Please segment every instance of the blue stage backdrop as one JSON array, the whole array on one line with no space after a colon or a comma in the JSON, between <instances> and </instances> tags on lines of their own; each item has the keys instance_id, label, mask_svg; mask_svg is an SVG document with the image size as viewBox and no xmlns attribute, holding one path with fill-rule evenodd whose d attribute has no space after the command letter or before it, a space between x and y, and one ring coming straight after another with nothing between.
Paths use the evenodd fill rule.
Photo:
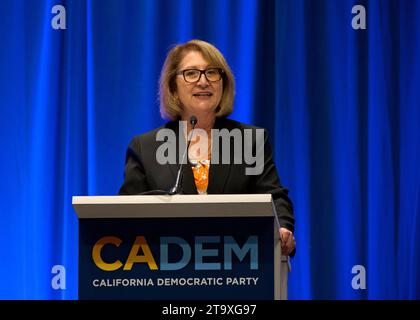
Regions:
<instances>
[{"instance_id":1,"label":"blue stage backdrop","mask_svg":"<svg viewBox=\"0 0 420 320\"><path fill-rule=\"evenodd\" d=\"M197 38L212 42L222 51L232 68L238 83L233 119L265 127L269 130L282 183L288 188L295 204L297 249L289 280L289 299L420 299L420 1L406 0L337 1L287 0L270 1L114 0L1 0L0 5L0 215L1 264L0 299L77 299L77 251L78 231L76 215L71 205L72 195L115 195L123 180L125 149L133 135L145 132L163 123L158 113L157 82L166 53L173 44ZM65 289L54 289L51 284L56 264L65 267ZM353 29L354 18L362 19L362 11L351 12L355 5L362 5L366 12L366 29ZM363 269L366 273L365 289L353 289L354 277L363 276ZM56 4L65 9L65 18L58 21Z\"/></svg>"}]
</instances>

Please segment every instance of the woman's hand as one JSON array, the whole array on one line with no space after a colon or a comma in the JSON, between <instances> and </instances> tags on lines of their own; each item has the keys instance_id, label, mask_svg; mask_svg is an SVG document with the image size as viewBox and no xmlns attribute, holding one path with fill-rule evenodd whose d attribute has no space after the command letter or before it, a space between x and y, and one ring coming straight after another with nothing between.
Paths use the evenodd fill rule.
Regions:
<instances>
[{"instance_id":1,"label":"woman's hand","mask_svg":"<svg viewBox=\"0 0 420 320\"><path fill-rule=\"evenodd\" d=\"M289 230L283 227L282 226L279 230L281 242L281 247L282 255L286 255L287 256L295 249L296 243L295 238L292 232Z\"/></svg>"}]
</instances>

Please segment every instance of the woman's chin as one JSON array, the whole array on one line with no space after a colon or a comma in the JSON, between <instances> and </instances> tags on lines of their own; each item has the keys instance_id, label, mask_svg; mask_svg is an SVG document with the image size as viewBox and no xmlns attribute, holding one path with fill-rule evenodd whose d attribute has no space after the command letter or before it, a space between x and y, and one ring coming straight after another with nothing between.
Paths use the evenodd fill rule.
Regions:
<instances>
[{"instance_id":1,"label":"woman's chin","mask_svg":"<svg viewBox=\"0 0 420 320\"><path fill-rule=\"evenodd\" d=\"M194 113L209 113L213 112L216 108L216 107L206 104L199 104L189 109Z\"/></svg>"}]
</instances>

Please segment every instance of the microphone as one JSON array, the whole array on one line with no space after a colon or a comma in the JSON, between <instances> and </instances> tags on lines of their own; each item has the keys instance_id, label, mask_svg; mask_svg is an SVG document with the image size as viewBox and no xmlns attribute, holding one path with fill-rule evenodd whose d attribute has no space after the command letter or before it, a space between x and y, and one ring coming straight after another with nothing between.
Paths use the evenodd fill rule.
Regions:
<instances>
[{"instance_id":1,"label":"microphone","mask_svg":"<svg viewBox=\"0 0 420 320\"><path fill-rule=\"evenodd\" d=\"M170 195L180 194L180 185L182 178L182 170L183 164L186 158L189 147L191 141L192 140L187 138L188 142L181 161L177 174L175 185L170 189L169 194ZM196 123L197 125L197 119L194 115L190 117L189 121L192 126L192 129L190 133L190 137L191 139Z\"/></svg>"}]
</instances>

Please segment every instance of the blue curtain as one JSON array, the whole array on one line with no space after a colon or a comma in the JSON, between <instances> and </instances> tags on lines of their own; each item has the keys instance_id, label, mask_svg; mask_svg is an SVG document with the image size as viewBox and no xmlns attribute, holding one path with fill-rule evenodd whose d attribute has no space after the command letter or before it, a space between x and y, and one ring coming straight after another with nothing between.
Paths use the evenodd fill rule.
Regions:
<instances>
[{"instance_id":1,"label":"blue curtain","mask_svg":"<svg viewBox=\"0 0 420 320\"><path fill-rule=\"evenodd\" d=\"M283 184L290 189L290 195L295 204L297 250L289 280L289 299L420 299L420 89L420 1L374 0L369 1L239 0L196 1L190 0L1 0L0 5L0 234L1 248L0 299L77 299L77 251L78 231L76 215L71 205L72 195L112 195L117 193L123 177L125 149L132 135L145 132L164 123L158 112L157 83L161 67L170 46L196 37L213 43L223 52L237 79L237 93L232 118L268 128L275 153L275 160ZM53 5L62 4L66 10L66 30L54 30L51 25ZM66 272L66 290L54 290L51 286L53 265L64 265ZM366 30L354 30L352 8L356 3L366 7ZM357 264L366 268L366 290L352 289L353 269Z\"/></svg>"}]
</instances>

